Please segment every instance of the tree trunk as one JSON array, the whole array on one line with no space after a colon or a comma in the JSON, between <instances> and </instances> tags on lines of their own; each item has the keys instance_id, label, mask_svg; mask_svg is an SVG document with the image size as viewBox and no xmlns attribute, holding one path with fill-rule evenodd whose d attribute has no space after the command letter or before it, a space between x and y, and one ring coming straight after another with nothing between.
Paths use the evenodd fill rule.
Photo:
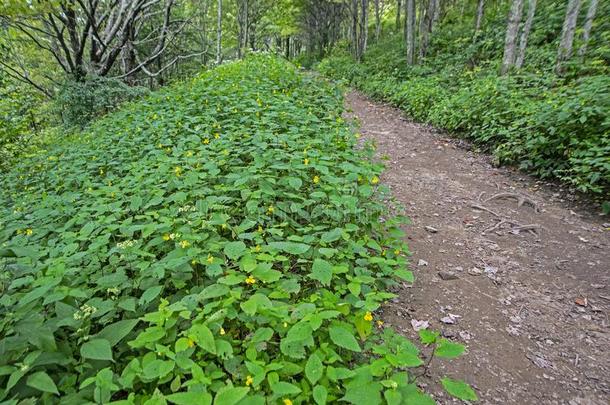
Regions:
<instances>
[{"instance_id":1,"label":"tree trunk","mask_svg":"<svg viewBox=\"0 0 610 405\"><path fill-rule=\"evenodd\" d=\"M564 63L571 57L574 35L581 2L580 0L569 0L563 25L561 39L558 51L556 69L556 73L559 74L563 73L564 67Z\"/></svg>"},{"instance_id":2,"label":"tree trunk","mask_svg":"<svg viewBox=\"0 0 610 405\"><path fill-rule=\"evenodd\" d=\"M428 6L425 12L425 16L422 15L423 26L423 30L421 33L421 39L420 44L419 55L420 59L426 58L429 43L429 39L432 31L433 25L433 18L434 12L436 5L437 0L428 0ZM422 10L423 15L424 10Z\"/></svg>"},{"instance_id":3,"label":"tree trunk","mask_svg":"<svg viewBox=\"0 0 610 405\"><path fill-rule=\"evenodd\" d=\"M519 52L515 64L518 69L523 66L527 44L527 40L531 29L534 17L536 8L537 0L528 0L528 9L527 18L521 34L519 46Z\"/></svg>"},{"instance_id":4,"label":"tree trunk","mask_svg":"<svg viewBox=\"0 0 610 405\"><path fill-rule=\"evenodd\" d=\"M401 27L401 18L402 4L402 0L397 0L397 4L396 17L395 26L397 30Z\"/></svg>"},{"instance_id":5,"label":"tree trunk","mask_svg":"<svg viewBox=\"0 0 610 405\"><path fill-rule=\"evenodd\" d=\"M501 68L501 75L505 75L515 63L515 51L520 21L521 21L523 5L523 0L513 0L509 13L505 42L504 53Z\"/></svg>"},{"instance_id":6,"label":"tree trunk","mask_svg":"<svg viewBox=\"0 0 610 405\"><path fill-rule=\"evenodd\" d=\"M380 4L380 0L374 0L375 12L375 39L377 43L379 40L380 35L381 31L381 15Z\"/></svg>"},{"instance_id":7,"label":"tree trunk","mask_svg":"<svg viewBox=\"0 0 610 405\"><path fill-rule=\"evenodd\" d=\"M485 6L485 0L478 0L478 2L476 14L475 25L474 40L475 42L477 38L480 31L483 19Z\"/></svg>"},{"instance_id":8,"label":"tree trunk","mask_svg":"<svg viewBox=\"0 0 610 405\"><path fill-rule=\"evenodd\" d=\"M222 0L218 0L217 21L217 39L216 60L216 64L220 64L222 60Z\"/></svg>"},{"instance_id":9,"label":"tree trunk","mask_svg":"<svg viewBox=\"0 0 610 405\"><path fill-rule=\"evenodd\" d=\"M441 1L443 0L436 0L432 19L432 25L435 26L438 22L440 18L441 5Z\"/></svg>"},{"instance_id":10,"label":"tree trunk","mask_svg":"<svg viewBox=\"0 0 610 405\"><path fill-rule=\"evenodd\" d=\"M359 19L358 16L359 4L359 0L352 0L352 5L351 9L352 17L352 34L351 32L352 40L352 44L355 58L359 61L359 54L358 56L359 46L358 23Z\"/></svg>"},{"instance_id":11,"label":"tree trunk","mask_svg":"<svg viewBox=\"0 0 610 405\"><path fill-rule=\"evenodd\" d=\"M360 21L360 40L359 59L361 60L367 48L368 36L368 10L369 0L361 0L361 5L362 9Z\"/></svg>"},{"instance_id":12,"label":"tree trunk","mask_svg":"<svg viewBox=\"0 0 610 405\"><path fill-rule=\"evenodd\" d=\"M595 17L598 4L598 0L590 0L590 2L588 10L584 27L583 36L582 40L583 40L582 46L579 50L578 54L583 60L586 53L588 44L590 37L593 21Z\"/></svg>"},{"instance_id":13,"label":"tree trunk","mask_svg":"<svg viewBox=\"0 0 610 405\"><path fill-rule=\"evenodd\" d=\"M407 64L413 65L414 61L415 49L415 31L414 33L415 25L415 0L405 0L405 30L406 52Z\"/></svg>"}]
</instances>

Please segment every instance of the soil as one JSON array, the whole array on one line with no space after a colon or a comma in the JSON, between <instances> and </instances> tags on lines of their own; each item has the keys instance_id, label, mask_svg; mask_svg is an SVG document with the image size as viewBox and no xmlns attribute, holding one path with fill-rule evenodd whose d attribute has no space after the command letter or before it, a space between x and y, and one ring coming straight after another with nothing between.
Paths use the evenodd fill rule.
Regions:
<instances>
[{"instance_id":1,"label":"soil","mask_svg":"<svg viewBox=\"0 0 610 405\"><path fill-rule=\"evenodd\" d=\"M359 121L362 137L376 143L379 157L387 166L381 181L391 188L393 197L405 207L412 224L405 228L411 253L410 266L416 277L416 284L398 289L398 297L383 309L384 322L414 341L418 339L411 320L428 321L431 329L441 331L442 335L467 345L467 354L455 360L433 359L427 373L417 381L441 404L461 402L444 393L437 381L444 376L462 379L473 386L482 404L610 404L610 218L603 216L557 185L547 184L510 168L494 168L491 156L474 152L468 145L432 128L409 121L400 110L370 100L358 92L351 92L345 97L349 116Z\"/></svg>"}]
</instances>

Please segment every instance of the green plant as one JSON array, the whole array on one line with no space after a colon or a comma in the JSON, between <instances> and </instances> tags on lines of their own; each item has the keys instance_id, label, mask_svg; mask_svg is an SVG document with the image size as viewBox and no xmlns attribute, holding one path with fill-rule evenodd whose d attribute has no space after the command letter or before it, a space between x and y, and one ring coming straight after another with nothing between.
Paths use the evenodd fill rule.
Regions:
<instances>
[{"instance_id":1,"label":"green plant","mask_svg":"<svg viewBox=\"0 0 610 405\"><path fill-rule=\"evenodd\" d=\"M377 323L375 311L393 295L385 289L399 281L414 281L405 261L408 250L399 227L404 218L390 216L383 202L388 190L378 184L381 166L373 161L371 145L356 150L356 137L341 117L343 106L342 94L323 81L301 74L290 64L271 57L257 56L242 62L226 64L189 82L155 93L102 119L54 149L23 162L1 178L0 208L0 398L14 404L26 398L65 404L89 402L127 404L195 404L329 403L341 400L356 404L433 402L416 387L410 368L423 366L420 351L413 343ZM464 351L459 345L439 340L436 357L451 357Z\"/></svg>"}]
</instances>

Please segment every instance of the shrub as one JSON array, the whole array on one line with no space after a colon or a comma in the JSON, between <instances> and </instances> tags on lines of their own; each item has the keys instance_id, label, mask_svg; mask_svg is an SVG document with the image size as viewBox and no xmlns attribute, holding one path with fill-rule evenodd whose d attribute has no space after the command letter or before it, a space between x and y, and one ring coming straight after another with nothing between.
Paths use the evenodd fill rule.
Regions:
<instances>
[{"instance_id":1,"label":"shrub","mask_svg":"<svg viewBox=\"0 0 610 405\"><path fill-rule=\"evenodd\" d=\"M1 179L0 207L0 399L15 403L26 398L65 404L87 402L132 404L139 403L214 404L323 403L341 400L353 403L405 402L432 403L432 398L420 392L407 368L423 365L415 345L375 321L375 311L393 295L384 290L399 281L413 281L406 264L401 218L390 216L383 203L387 190L378 184L381 166L373 161L371 147L356 149L356 138L342 118L343 98L337 90L279 60L261 56L224 65L190 82L158 92L93 124L75 140L21 164ZM422 342L436 345L436 357L456 357L465 348L425 331Z\"/></svg>"}]
</instances>

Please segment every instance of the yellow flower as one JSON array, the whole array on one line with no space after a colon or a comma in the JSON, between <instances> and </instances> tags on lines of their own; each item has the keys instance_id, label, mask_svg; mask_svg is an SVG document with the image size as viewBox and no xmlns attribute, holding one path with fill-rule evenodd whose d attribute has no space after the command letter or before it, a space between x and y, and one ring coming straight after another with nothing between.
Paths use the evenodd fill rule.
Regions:
<instances>
[{"instance_id":1,"label":"yellow flower","mask_svg":"<svg viewBox=\"0 0 610 405\"><path fill-rule=\"evenodd\" d=\"M248 375L246 379L246 386L248 386L252 385L253 381L253 380L252 376Z\"/></svg>"},{"instance_id":2,"label":"yellow flower","mask_svg":"<svg viewBox=\"0 0 610 405\"><path fill-rule=\"evenodd\" d=\"M320 181L320 177L316 175L316 176L313 177L313 182L314 184L318 184Z\"/></svg>"},{"instance_id":3,"label":"yellow flower","mask_svg":"<svg viewBox=\"0 0 610 405\"><path fill-rule=\"evenodd\" d=\"M187 344L189 348L190 348L194 347L195 343L193 339L189 338L188 339Z\"/></svg>"},{"instance_id":4,"label":"yellow flower","mask_svg":"<svg viewBox=\"0 0 610 405\"><path fill-rule=\"evenodd\" d=\"M206 137L203 141L204 144L209 144L210 140L207 138Z\"/></svg>"},{"instance_id":5,"label":"yellow flower","mask_svg":"<svg viewBox=\"0 0 610 405\"><path fill-rule=\"evenodd\" d=\"M283 325L284 328L288 327L288 326L287 322L284 322Z\"/></svg>"},{"instance_id":6,"label":"yellow flower","mask_svg":"<svg viewBox=\"0 0 610 405\"><path fill-rule=\"evenodd\" d=\"M256 283L256 279L254 278L250 275L251 276L247 276L249 277L245 279L245 282L248 284L252 284Z\"/></svg>"},{"instance_id":7,"label":"yellow flower","mask_svg":"<svg viewBox=\"0 0 610 405\"><path fill-rule=\"evenodd\" d=\"M222 229L226 229L227 228L227 224L223 223L221 226Z\"/></svg>"},{"instance_id":8,"label":"yellow flower","mask_svg":"<svg viewBox=\"0 0 610 405\"><path fill-rule=\"evenodd\" d=\"M395 249L394 252L395 255L399 255L401 253L400 249Z\"/></svg>"},{"instance_id":9,"label":"yellow flower","mask_svg":"<svg viewBox=\"0 0 610 405\"><path fill-rule=\"evenodd\" d=\"M215 139L219 139L220 138L220 134L218 133L217 132L214 136Z\"/></svg>"},{"instance_id":10,"label":"yellow flower","mask_svg":"<svg viewBox=\"0 0 610 405\"><path fill-rule=\"evenodd\" d=\"M180 177L182 173L182 168L178 166L177 165L174 169L174 171L176 175L176 176Z\"/></svg>"},{"instance_id":11,"label":"yellow flower","mask_svg":"<svg viewBox=\"0 0 610 405\"><path fill-rule=\"evenodd\" d=\"M256 245L254 249L256 251L254 252L259 252L261 251L261 247L260 245Z\"/></svg>"},{"instance_id":12,"label":"yellow flower","mask_svg":"<svg viewBox=\"0 0 610 405\"><path fill-rule=\"evenodd\" d=\"M164 234L163 236L163 240L168 241L172 238L171 237L169 234Z\"/></svg>"},{"instance_id":13,"label":"yellow flower","mask_svg":"<svg viewBox=\"0 0 610 405\"><path fill-rule=\"evenodd\" d=\"M283 404L286 405L293 405L293 402L289 399L283 399Z\"/></svg>"},{"instance_id":14,"label":"yellow flower","mask_svg":"<svg viewBox=\"0 0 610 405\"><path fill-rule=\"evenodd\" d=\"M376 176L375 176L371 179L371 183L373 184L377 184L379 182L379 178Z\"/></svg>"},{"instance_id":15,"label":"yellow flower","mask_svg":"<svg viewBox=\"0 0 610 405\"><path fill-rule=\"evenodd\" d=\"M191 157L193 156L193 152L191 151L187 151L186 153L186 157Z\"/></svg>"},{"instance_id":16,"label":"yellow flower","mask_svg":"<svg viewBox=\"0 0 610 405\"><path fill-rule=\"evenodd\" d=\"M213 256L209 254L206 261L210 264L212 264L214 260L214 257Z\"/></svg>"},{"instance_id":17,"label":"yellow flower","mask_svg":"<svg viewBox=\"0 0 610 405\"><path fill-rule=\"evenodd\" d=\"M269 206L267 211L270 215L271 214L274 212L274 208L273 206Z\"/></svg>"},{"instance_id":18,"label":"yellow flower","mask_svg":"<svg viewBox=\"0 0 610 405\"><path fill-rule=\"evenodd\" d=\"M182 240L180 243L181 248L185 249L190 246L190 243L186 240Z\"/></svg>"},{"instance_id":19,"label":"yellow flower","mask_svg":"<svg viewBox=\"0 0 610 405\"><path fill-rule=\"evenodd\" d=\"M383 326L384 322L380 320L377 321L377 326L381 328Z\"/></svg>"},{"instance_id":20,"label":"yellow flower","mask_svg":"<svg viewBox=\"0 0 610 405\"><path fill-rule=\"evenodd\" d=\"M25 230L25 234L28 236L32 235L33 234L33 230L29 228Z\"/></svg>"},{"instance_id":21,"label":"yellow flower","mask_svg":"<svg viewBox=\"0 0 610 405\"><path fill-rule=\"evenodd\" d=\"M99 170L99 174L102 175L104 175L104 171L101 167Z\"/></svg>"},{"instance_id":22,"label":"yellow flower","mask_svg":"<svg viewBox=\"0 0 610 405\"><path fill-rule=\"evenodd\" d=\"M386 254L386 249L383 249L381 253L382 256L385 256Z\"/></svg>"},{"instance_id":23,"label":"yellow flower","mask_svg":"<svg viewBox=\"0 0 610 405\"><path fill-rule=\"evenodd\" d=\"M373 320L373 316L372 316L371 312L369 312L367 311L364 316L364 320L367 321L371 321Z\"/></svg>"},{"instance_id":24,"label":"yellow flower","mask_svg":"<svg viewBox=\"0 0 610 405\"><path fill-rule=\"evenodd\" d=\"M305 164L303 165L308 165L309 163L309 159L305 158L303 162Z\"/></svg>"},{"instance_id":25,"label":"yellow flower","mask_svg":"<svg viewBox=\"0 0 610 405\"><path fill-rule=\"evenodd\" d=\"M257 231L258 233L262 233L263 231L263 229L261 225L259 225Z\"/></svg>"}]
</instances>

